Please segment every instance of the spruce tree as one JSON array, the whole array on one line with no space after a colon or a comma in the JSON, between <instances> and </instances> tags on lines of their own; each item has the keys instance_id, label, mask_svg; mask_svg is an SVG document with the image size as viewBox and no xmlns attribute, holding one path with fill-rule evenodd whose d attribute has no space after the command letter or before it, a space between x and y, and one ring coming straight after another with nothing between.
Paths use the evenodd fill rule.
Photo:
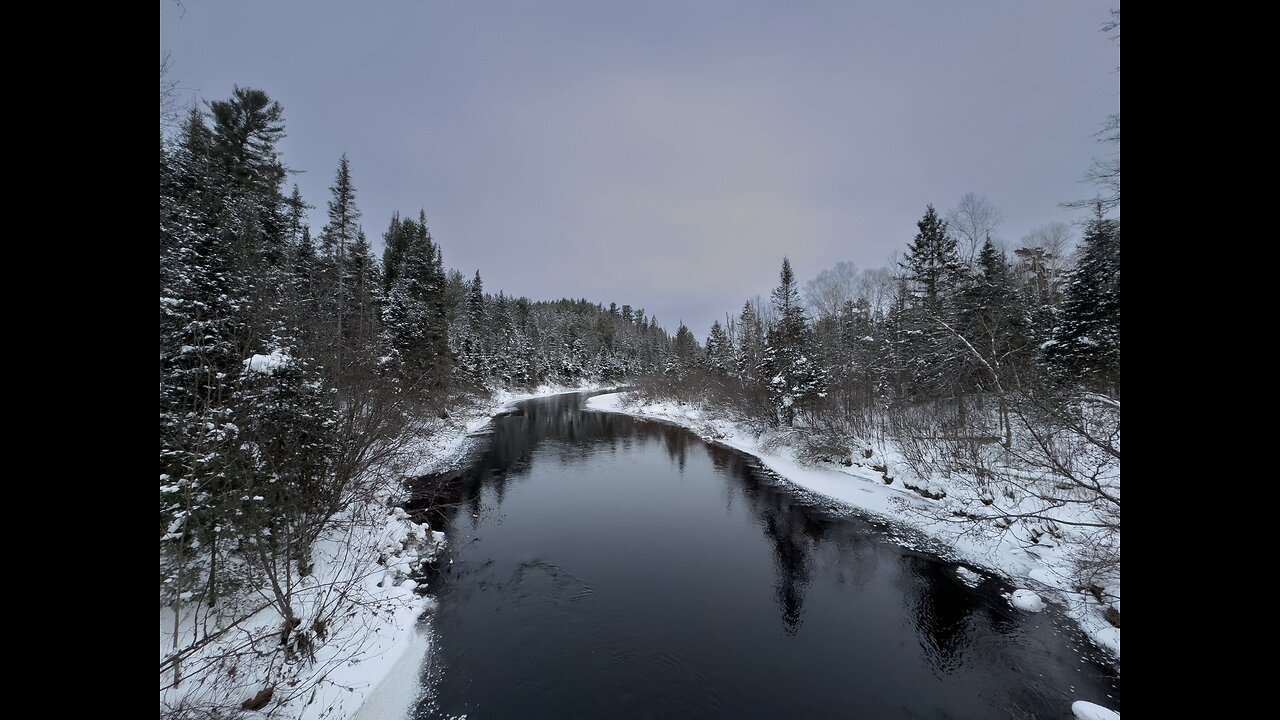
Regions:
<instances>
[{"instance_id":1,"label":"spruce tree","mask_svg":"<svg viewBox=\"0 0 1280 720\"><path fill-rule=\"evenodd\" d=\"M331 198L328 202L328 221L321 232L321 288L323 313L330 327L329 353L333 360L329 369L331 379L343 374L348 353L344 351L348 344L348 335L351 325L350 315L353 301L351 283L352 262L349 257L360 236L359 218L361 214L356 202L356 192L352 180L349 162L344 152L340 159L333 184L330 188Z\"/></svg>"},{"instance_id":2,"label":"spruce tree","mask_svg":"<svg viewBox=\"0 0 1280 720\"><path fill-rule=\"evenodd\" d=\"M1120 222L1103 216L1105 205L1100 201L1095 204L1095 214L1085 228L1079 260L1071 272L1059 323L1053 334L1053 338L1042 347L1044 356L1055 373L1063 380L1078 380L1118 393L1120 362Z\"/></svg>"},{"instance_id":3,"label":"spruce tree","mask_svg":"<svg viewBox=\"0 0 1280 720\"><path fill-rule=\"evenodd\" d=\"M413 235L400 262L400 268L387 300L383 315L388 340L393 352L408 373L434 387L443 387L452 372L455 358L449 347L448 318L445 295L445 279L441 254L423 223Z\"/></svg>"},{"instance_id":4,"label":"spruce tree","mask_svg":"<svg viewBox=\"0 0 1280 720\"><path fill-rule=\"evenodd\" d=\"M763 324L751 301L746 301L739 317L739 340L736 357L736 372L738 377L745 382L757 382L761 380L761 370L764 359L764 331Z\"/></svg>"},{"instance_id":5,"label":"spruce tree","mask_svg":"<svg viewBox=\"0 0 1280 720\"><path fill-rule=\"evenodd\" d=\"M465 305L465 313L459 318L458 331L460 350L460 362L468 374L477 379L487 378L491 372L489 357L486 347L490 342L486 337L486 321L485 301L481 277L478 269L467 287L467 297Z\"/></svg>"},{"instance_id":6,"label":"spruce tree","mask_svg":"<svg viewBox=\"0 0 1280 720\"><path fill-rule=\"evenodd\" d=\"M681 321L674 339L672 363L668 369L674 374L682 375L695 368L701 364L701 348L693 334L685 324Z\"/></svg>"},{"instance_id":7,"label":"spruce tree","mask_svg":"<svg viewBox=\"0 0 1280 720\"><path fill-rule=\"evenodd\" d=\"M393 213L389 226L383 235L384 245L382 262L383 266L384 290L389 291L395 280L406 244L406 237L398 211Z\"/></svg>"},{"instance_id":8,"label":"spruce tree","mask_svg":"<svg viewBox=\"0 0 1280 720\"><path fill-rule=\"evenodd\" d=\"M728 375L731 371L733 366L733 358L732 349L727 336L718 320L713 322L713 324L706 341L706 354L708 368L715 374L722 376Z\"/></svg>"},{"instance_id":9,"label":"spruce tree","mask_svg":"<svg viewBox=\"0 0 1280 720\"><path fill-rule=\"evenodd\" d=\"M374 349L375 341L380 331L381 306L383 299L381 271L364 232L359 230L355 244L347 255L344 285L349 288L351 317L352 322L348 324L346 345L357 355L368 356L369 352Z\"/></svg>"},{"instance_id":10,"label":"spruce tree","mask_svg":"<svg viewBox=\"0 0 1280 720\"><path fill-rule=\"evenodd\" d=\"M900 356L914 392L921 399L942 397L949 394L958 397L961 390L958 382L964 351L957 334L958 300L966 281L964 267L957 252L955 239L950 235L946 221L939 218L932 205L928 205L925 214L917 224L918 230L909 247L907 257L902 263L908 296L903 299L903 307L895 319L901 330Z\"/></svg>"},{"instance_id":11,"label":"spruce tree","mask_svg":"<svg viewBox=\"0 0 1280 720\"><path fill-rule=\"evenodd\" d=\"M768 331L764 355L763 370L769 386L772 400L788 426L793 425L798 411L826 394L826 374L811 358L811 338L804 309L789 260L784 258L780 276L780 285L770 294L778 317L776 322Z\"/></svg>"},{"instance_id":12,"label":"spruce tree","mask_svg":"<svg viewBox=\"0 0 1280 720\"><path fill-rule=\"evenodd\" d=\"M918 231L909 246L907 258L902 265L913 284L913 296L920 305L933 312L940 312L948 296L958 288L963 274L963 266L958 254L956 241L948 231L947 222L939 217L931 203L917 225Z\"/></svg>"}]
</instances>

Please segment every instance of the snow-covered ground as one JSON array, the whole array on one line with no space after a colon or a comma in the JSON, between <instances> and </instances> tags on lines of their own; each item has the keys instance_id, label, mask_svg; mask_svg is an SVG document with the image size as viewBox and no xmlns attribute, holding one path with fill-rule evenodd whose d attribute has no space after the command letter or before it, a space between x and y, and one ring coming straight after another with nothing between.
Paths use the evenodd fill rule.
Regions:
<instances>
[{"instance_id":1,"label":"snow-covered ground","mask_svg":"<svg viewBox=\"0 0 1280 720\"><path fill-rule=\"evenodd\" d=\"M260 695L272 677L277 682L263 709L274 717L337 720L404 717L416 699L422 664L430 650L430 635L418 620L434 601L415 591L416 583L407 576L442 550L445 536L411 520L398 504L404 498L404 479L446 470L465 459L469 438L488 424L493 417L521 400L604 387L591 384L577 387L542 386L529 393L497 392L487 401L468 408L410 441L403 472L391 478L373 502L346 510L314 547L312 575L300 579L291 601L304 629L312 627L317 617L331 618L322 638L315 638L314 661L284 667L282 653L261 654L278 637L283 617L264 601L254 605L253 600L267 597L267 589L245 595L239 603L223 602L216 613L197 603L184 606L175 630L175 610L166 606L160 610L160 656L162 665L177 647L199 644L199 648L182 659L182 682L172 689L173 670L161 674L161 708L183 706L192 710L239 704ZM253 369L270 373L273 359L262 355Z\"/></svg>"},{"instance_id":2,"label":"snow-covered ground","mask_svg":"<svg viewBox=\"0 0 1280 720\"><path fill-rule=\"evenodd\" d=\"M1120 714L1101 706L1091 703L1083 701L1077 701L1072 704L1072 711L1075 717L1079 720L1120 720Z\"/></svg>"},{"instance_id":3,"label":"snow-covered ground","mask_svg":"<svg viewBox=\"0 0 1280 720\"><path fill-rule=\"evenodd\" d=\"M182 660L183 680L172 689L173 671L161 674L161 708L185 706L192 710L242 704L273 686L264 708L287 718L349 718L397 665L426 642L414 632L416 621L431 601L415 592L416 583L406 575L441 549L444 536L410 520L402 508L391 506L393 496L385 493L379 502L351 508L339 516L313 549L314 569L310 575L298 579L290 602L300 622L297 636L313 628L315 619L328 618L323 638L308 636L314 643L314 662L291 662L275 651L283 618L273 605L266 604L267 588L222 602L214 612L201 604L184 606L178 626L178 647L186 647L208 638L213 639ZM174 650L175 611L167 606L160 609L160 655L162 663Z\"/></svg>"},{"instance_id":4,"label":"snow-covered ground","mask_svg":"<svg viewBox=\"0 0 1280 720\"><path fill-rule=\"evenodd\" d=\"M945 546L958 561L988 568L1010 579L1020 590L1010 602L1021 611L1031 611L1041 597L1057 602L1097 645L1120 658L1120 630L1105 620L1106 607L1091 595L1076 592L1070 581L1073 567L1071 542L1054 540L1048 533L1033 545L1014 533L971 523L960 524L937 521L939 501L923 497L920 490L936 496L953 489L944 478L917 478L906 488L910 472L892 446L873 448L871 458L862 458L848 467L824 462L818 467L802 464L784 437L757 434L733 421L718 417L698 405L673 402L639 402L620 392L591 397L587 407L671 423L691 430L703 438L755 456L769 470L794 485L852 507L916 529ZM962 567L957 570L962 580L972 583L973 573ZM1106 592L1119 598L1119 583L1106 588ZM898 480L886 485L885 476Z\"/></svg>"}]
</instances>

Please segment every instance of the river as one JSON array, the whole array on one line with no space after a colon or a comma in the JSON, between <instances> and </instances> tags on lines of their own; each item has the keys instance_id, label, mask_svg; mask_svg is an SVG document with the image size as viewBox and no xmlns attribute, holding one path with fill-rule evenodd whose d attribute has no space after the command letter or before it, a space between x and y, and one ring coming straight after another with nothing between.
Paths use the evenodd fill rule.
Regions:
<instances>
[{"instance_id":1,"label":"river","mask_svg":"<svg viewBox=\"0 0 1280 720\"><path fill-rule=\"evenodd\" d=\"M774 477L745 455L710 444L679 428L585 409L585 395L564 395L525 402L497 419L460 476L422 479L437 504L427 517L450 538L451 552L429 579L439 605L430 621L434 649L424 671L425 694L414 709L417 718L920 718L1071 718L1070 702L1083 699L1120 710L1118 671L1052 606L1035 615L1013 609L1003 595L1013 588L985 573L977 587L967 586L956 573L957 565L925 551L901 528L834 508Z\"/></svg>"}]
</instances>

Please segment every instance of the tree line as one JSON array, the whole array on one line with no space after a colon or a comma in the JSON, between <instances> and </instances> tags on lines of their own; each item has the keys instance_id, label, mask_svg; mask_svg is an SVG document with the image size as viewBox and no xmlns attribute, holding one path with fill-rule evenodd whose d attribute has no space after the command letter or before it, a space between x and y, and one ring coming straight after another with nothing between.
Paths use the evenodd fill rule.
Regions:
<instances>
[{"instance_id":1,"label":"tree line","mask_svg":"<svg viewBox=\"0 0 1280 720\"><path fill-rule=\"evenodd\" d=\"M767 303L749 299L739 312L713 324L701 346L683 323L674 338L671 364L640 385L643 398L701 403L713 413L784 439L805 461L872 466L891 484L895 479L880 452L889 447L914 476L902 482L926 497L946 501L930 510L941 520L974 525L985 523L1032 540L1046 533L1075 544L1078 588L1097 593L1119 571L1120 345L1120 220L1107 215L1105 201L1095 201L1071 262L1064 257L1065 228L1052 225L1035 233L1011 255L989 236L995 212L986 201L967 196L950 218L982 214L988 227L970 258L963 252L965 232L928 205L896 266L858 273L846 262L817 276L802 294L789 259L783 258L778 282Z\"/></svg>"},{"instance_id":2,"label":"tree line","mask_svg":"<svg viewBox=\"0 0 1280 720\"><path fill-rule=\"evenodd\" d=\"M261 90L237 87L230 98L194 107L160 139L160 484L161 602L181 617L184 607L212 607L246 589L269 588L270 602L285 620L281 643L298 660L324 632L318 623L296 628L295 589L311 571L311 549L324 530L357 500L370 498L384 478L377 477L426 419L443 417L495 387L525 388L545 383L618 380L662 368L670 352L670 337L644 308L579 300L540 301L485 292L478 270L471 278L445 269L442 245L432 238L425 215L392 217L383 236L385 250L378 259L364 230L351 164L341 157L326 201L327 221L315 237L306 220L309 207L296 186L285 192L289 171L278 151L285 130L282 107ZM179 683L182 653L177 647L167 666Z\"/></svg>"}]
</instances>

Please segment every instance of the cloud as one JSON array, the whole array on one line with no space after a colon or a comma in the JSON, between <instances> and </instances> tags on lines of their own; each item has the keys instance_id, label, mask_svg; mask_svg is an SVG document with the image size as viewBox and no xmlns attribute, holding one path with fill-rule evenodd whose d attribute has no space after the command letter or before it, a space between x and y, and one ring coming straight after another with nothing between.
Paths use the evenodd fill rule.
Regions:
<instances>
[{"instance_id":1,"label":"cloud","mask_svg":"<svg viewBox=\"0 0 1280 720\"><path fill-rule=\"evenodd\" d=\"M806 195L805 180L814 173L815 152L787 125L786 113L764 83L748 86L698 74L633 73L621 76L584 78L530 104L515 122L542 133L543 142L518 145L534 155L523 164L548 168L540 191L548 213L573 218L564 236L545 238L555 257L547 271L564 283L582 287L594 297L612 299L622 292L668 310L705 308L703 317L684 317L700 327L763 282L772 283L783 254L808 254L834 233L832 212ZM672 325L678 318L666 316L664 322Z\"/></svg>"}]
</instances>

